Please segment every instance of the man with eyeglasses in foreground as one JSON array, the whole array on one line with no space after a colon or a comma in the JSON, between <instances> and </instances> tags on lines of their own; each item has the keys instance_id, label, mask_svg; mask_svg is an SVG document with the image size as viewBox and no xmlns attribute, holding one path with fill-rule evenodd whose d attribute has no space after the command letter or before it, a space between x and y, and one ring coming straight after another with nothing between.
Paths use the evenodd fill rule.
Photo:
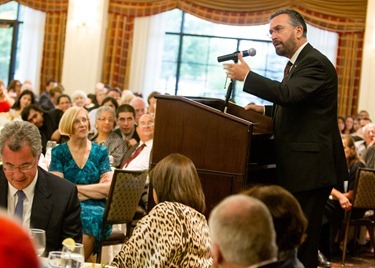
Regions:
<instances>
[{"instance_id":1,"label":"man with eyeglasses in foreground","mask_svg":"<svg viewBox=\"0 0 375 268\"><path fill-rule=\"evenodd\" d=\"M46 247L43 256L48 256L49 251L58 250L62 248L62 241L66 238L72 238L77 242L81 242L82 238L82 231L80 215L81 209L76 186L69 182L47 172L38 166L38 162L42 149L41 140L41 136L38 129L34 124L23 121L12 121L5 125L0 134L0 151L2 163L0 167L0 206L6 209L9 215L19 219L26 229L32 228L43 229L46 233Z\"/></svg>"},{"instance_id":2,"label":"man with eyeglasses in foreground","mask_svg":"<svg viewBox=\"0 0 375 268\"><path fill-rule=\"evenodd\" d=\"M257 106L247 105L245 109L251 109L273 117L273 125L275 148L275 154L278 184L290 191L299 202L308 221L307 237L304 243L299 248L298 257L306 268L316 268L318 263L318 250L323 211L333 186L348 178L348 172L342 143L337 123L337 110L338 80L335 68L331 62L321 53L310 45L307 40L307 28L304 18L295 10L279 10L270 16L269 33L277 55L287 57L289 61L284 71L284 79L280 82L269 79L254 72L243 59L241 55L238 56L239 64L226 64L228 76L232 79L244 81L244 91L274 103L272 110ZM325 267L330 266L329 262L324 262Z\"/></svg>"}]
</instances>

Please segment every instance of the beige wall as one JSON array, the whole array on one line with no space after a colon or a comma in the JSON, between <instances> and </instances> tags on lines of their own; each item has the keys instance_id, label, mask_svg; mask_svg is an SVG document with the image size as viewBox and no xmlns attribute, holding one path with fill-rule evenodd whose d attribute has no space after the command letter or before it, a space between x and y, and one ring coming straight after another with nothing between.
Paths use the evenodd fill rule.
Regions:
<instances>
[{"instance_id":1,"label":"beige wall","mask_svg":"<svg viewBox=\"0 0 375 268\"><path fill-rule=\"evenodd\" d=\"M359 110L367 110L370 114L371 119L375 122L375 21L374 17L375 13L375 0L368 0L367 15L366 28L364 44L363 57L361 72L361 78L359 100Z\"/></svg>"},{"instance_id":2,"label":"beige wall","mask_svg":"<svg viewBox=\"0 0 375 268\"><path fill-rule=\"evenodd\" d=\"M64 55L64 61L62 77L62 83L69 95L76 90L82 90L88 93L94 93L94 87L96 83L100 81L103 63L105 39L107 24L108 8L109 0L71 0L69 3L68 19Z\"/></svg>"}]
</instances>

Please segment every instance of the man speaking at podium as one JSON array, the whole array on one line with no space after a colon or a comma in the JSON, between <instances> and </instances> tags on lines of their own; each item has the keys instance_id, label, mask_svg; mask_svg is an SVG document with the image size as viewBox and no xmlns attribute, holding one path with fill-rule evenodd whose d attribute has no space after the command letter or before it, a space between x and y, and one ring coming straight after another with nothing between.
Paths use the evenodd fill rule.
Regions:
<instances>
[{"instance_id":1,"label":"man speaking at podium","mask_svg":"<svg viewBox=\"0 0 375 268\"><path fill-rule=\"evenodd\" d=\"M333 186L348 176L347 168L342 143L337 124L337 76L334 66L327 58L308 43L306 35L307 31L306 24L302 16L294 10L280 10L271 15L270 20L269 32L277 55L289 58L282 82L275 81L261 76L253 72L239 54L239 64L226 64L225 68L229 77L236 80L245 81L243 90L273 103L272 110L267 107L248 105L245 109L252 109L273 117L276 162L278 183L293 193L298 200L308 220L307 239L299 249L298 257L307 268L317 268L318 249L323 209Z\"/></svg>"}]
</instances>

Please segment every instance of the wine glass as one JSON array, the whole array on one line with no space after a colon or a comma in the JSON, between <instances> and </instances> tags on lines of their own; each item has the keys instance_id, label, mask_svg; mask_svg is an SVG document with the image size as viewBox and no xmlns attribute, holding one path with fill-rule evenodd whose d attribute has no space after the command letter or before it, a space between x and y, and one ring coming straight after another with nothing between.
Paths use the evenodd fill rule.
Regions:
<instances>
[{"instance_id":1,"label":"wine glass","mask_svg":"<svg viewBox=\"0 0 375 268\"><path fill-rule=\"evenodd\" d=\"M48 267L53 268L60 268L62 267L61 258L62 254L65 254L61 251L50 251L48 257Z\"/></svg>"},{"instance_id":2,"label":"wine glass","mask_svg":"<svg viewBox=\"0 0 375 268\"><path fill-rule=\"evenodd\" d=\"M62 250L64 254L63 254L62 258L64 259L64 265L66 265L62 267L71 268L80 268L82 264L83 266L84 260L84 250L83 245L79 243L75 243L75 247L64 245Z\"/></svg>"},{"instance_id":3,"label":"wine glass","mask_svg":"<svg viewBox=\"0 0 375 268\"><path fill-rule=\"evenodd\" d=\"M32 239L38 256L40 257L43 253L45 251L46 241L45 230L39 229L30 229L30 234Z\"/></svg>"}]
</instances>

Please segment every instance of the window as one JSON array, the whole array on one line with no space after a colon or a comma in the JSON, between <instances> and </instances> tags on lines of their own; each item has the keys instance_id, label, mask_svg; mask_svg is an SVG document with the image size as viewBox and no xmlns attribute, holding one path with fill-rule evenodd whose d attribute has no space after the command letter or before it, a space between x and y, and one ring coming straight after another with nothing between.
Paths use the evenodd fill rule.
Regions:
<instances>
[{"instance_id":1,"label":"window","mask_svg":"<svg viewBox=\"0 0 375 268\"><path fill-rule=\"evenodd\" d=\"M217 62L217 57L239 51L255 48L257 52L256 56L245 58L253 70L259 74L274 80L282 81L283 70L288 59L276 55L275 50L268 35L268 25L256 26L230 26L208 22L176 9L165 13L165 32L161 74L156 87L160 92L168 93L174 95L209 97L224 99L229 82L224 87L226 76L221 63ZM308 33L310 43L329 57L334 64L337 48L337 34L321 30L308 25ZM267 104L268 102L242 91L243 83L237 81L232 95L235 102L242 106L252 102L259 104ZM332 46L327 46L327 39Z\"/></svg>"},{"instance_id":2,"label":"window","mask_svg":"<svg viewBox=\"0 0 375 268\"><path fill-rule=\"evenodd\" d=\"M257 54L254 58L246 58L253 70L260 74L279 81L283 76L282 71L287 60L277 56L274 52L274 48L270 40L267 36L267 26L243 27L221 25L202 20L179 10L174 10L167 13L165 38L164 43L164 53L162 65L162 74L160 79L158 88L162 91L175 95L196 96L217 98L224 99L228 85L230 81L226 81L226 75L222 66L223 63L218 63L217 57L223 55L252 48L256 48ZM235 102L243 105L250 102L265 103L265 101L246 93L242 92L243 83L237 81L233 94Z\"/></svg>"},{"instance_id":3,"label":"window","mask_svg":"<svg viewBox=\"0 0 375 268\"><path fill-rule=\"evenodd\" d=\"M2 80L7 87L9 81L13 80L14 75L19 66L20 42L23 30L23 11L22 6L15 2L9 2L0 6L0 66L2 66L0 69L0 80Z\"/></svg>"}]
</instances>

